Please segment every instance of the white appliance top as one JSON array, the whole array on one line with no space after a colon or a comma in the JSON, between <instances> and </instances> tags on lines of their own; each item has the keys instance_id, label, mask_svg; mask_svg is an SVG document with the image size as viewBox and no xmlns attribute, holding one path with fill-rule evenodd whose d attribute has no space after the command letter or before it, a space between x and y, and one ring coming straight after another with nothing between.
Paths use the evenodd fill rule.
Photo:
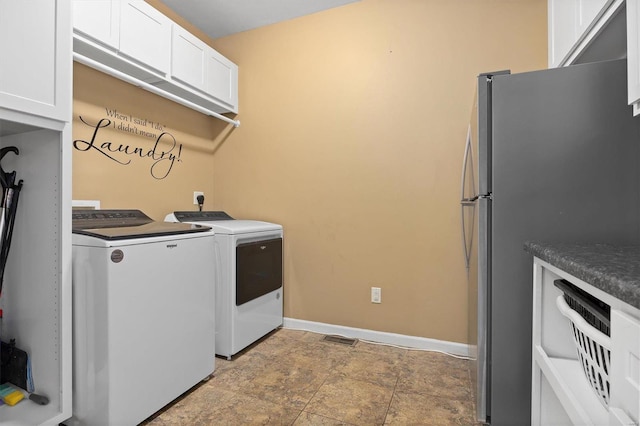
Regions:
<instances>
[{"instance_id":1,"label":"white appliance top","mask_svg":"<svg viewBox=\"0 0 640 426\"><path fill-rule=\"evenodd\" d=\"M170 223L154 221L139 210L74 210L72 214L73 245L105 246L106 247L125 244L141 244L153 241L163 241L210 235L211 228L203 224Z\"/></svg>"},{"instance_id":2,"label":"white appliance top","mask_svg":"<svg viewBox=\"0 0 640 426\"><path fill-rule=\"evenodd\" d=\"M226 213L221 211L177 211L167 215L164 221L171 222L180 222L205 225L212 228L215 234L227 234L231 235L249 233L268 231L282 231L283 227L281 225L267 222L252 220L238 220L234 219Z\"/></svg>"}]
</instances>

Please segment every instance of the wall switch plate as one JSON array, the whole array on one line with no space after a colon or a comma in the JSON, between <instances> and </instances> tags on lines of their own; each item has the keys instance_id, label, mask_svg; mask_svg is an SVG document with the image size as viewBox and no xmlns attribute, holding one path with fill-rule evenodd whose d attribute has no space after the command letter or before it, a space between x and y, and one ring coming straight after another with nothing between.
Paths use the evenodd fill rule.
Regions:
<instances>
[{"instance_id":1,"label":"wall switch plate","mask_svg":"<svg viewBox=\"0 0 640 426\"><path fill-rule=\"evenodd\" d=\"M371 302L374 303L381 303L381 288L375 287L371 287Z\"/></svg>"},{"instance_id":2,"label":"wall switch plate","mask_svg":"<svg viewBox=\"0 0 640 426\"><path fill-rule=\"evenodd\" d=\"M198 205L199 204L197 198L200 195L204 196L204 192L198 191L194 191L193 194L193 203L194 205Z\"/></svg>"}]
</instances>

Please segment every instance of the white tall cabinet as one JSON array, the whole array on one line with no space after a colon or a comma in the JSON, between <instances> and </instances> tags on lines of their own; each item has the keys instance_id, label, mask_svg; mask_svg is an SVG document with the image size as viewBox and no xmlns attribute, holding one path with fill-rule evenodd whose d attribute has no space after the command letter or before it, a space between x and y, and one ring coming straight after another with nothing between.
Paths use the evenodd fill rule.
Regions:
<instances>
[{"instance_id":1,"label":"white tall cabinet","mask_svg":"<svg viewBox=\"0 0 640 426\"><path fill-rule=\"evenodd\" d=\"M16 339L16 345L30 354L35 392L47 396L50 402L42 406L25 399L13 407L0 405L0 425L56 425L70 417L72 407L71 310L71 152L72 84L72 33L70 0L0 0L0 147L16 146L20 155L7 154L0 163L6 172L15 170L17 179L24 179L24 184L20 196L10 252L8 258L0 304L4 314L1 329L2 340Z\"/></svg>"}]
</instances>

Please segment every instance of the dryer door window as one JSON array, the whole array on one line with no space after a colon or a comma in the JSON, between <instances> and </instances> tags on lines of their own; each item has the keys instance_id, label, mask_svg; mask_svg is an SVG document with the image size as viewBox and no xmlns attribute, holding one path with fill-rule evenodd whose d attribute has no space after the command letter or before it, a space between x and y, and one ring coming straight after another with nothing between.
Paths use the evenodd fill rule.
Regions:
<instances>
[{"instance_id":1,"label":"dryer door window","mask_svg":"<svg viewBox=\"0 0 640 426\"><path fill-rule=\"evenodd\" d=\"M238 306L278 289L282 286L282 238L272 239L248 243L238 244L236 248L236 305Z\"/></svg>"}]
</instances>

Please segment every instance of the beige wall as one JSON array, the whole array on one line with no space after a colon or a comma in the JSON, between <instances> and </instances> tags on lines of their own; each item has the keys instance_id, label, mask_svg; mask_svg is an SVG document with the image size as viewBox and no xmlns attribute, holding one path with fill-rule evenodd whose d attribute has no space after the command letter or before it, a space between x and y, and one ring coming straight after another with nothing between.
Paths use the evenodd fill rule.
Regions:
<instances>
[{"instance_id":1,"label":"beige wall","mask_svg":"<svg viewBox=\"0 0 640 426\"><path fill-rule=\"evenodd\" d=\"M229 131L230 126L220 121L201 114L80 64L74 63L73 160L73 199L100 200L102 209L140 209L156 220L163 220L167 213L176 210L198 210L193 204L193 191L205 192L205 209L212 205L213 197L213 152ZM95 126L102 120L108 120L111 124L95 132ZM138 149L142 151L131 155L123 153L124 148L130 153ZM121 152L110 152L108 146L113 149ZM155 152L151 152L159 139Z\"/></svg>"},{"instance_id":2,"label":"beige wall","mask_svg":"<svg viewBox=\"0 0 640 426\"><path fill-rule=\"evenodd\" d=\"M182 159L164 180L149 176L150 162L137 159L136 165L121 166L99 154L74 150L74 198L102 199L104 208L138 207L158 218L175 209L191 209L192 190L206 191L205 209L225 210L235 217L281 222L285 230L285 317L467 343L466 280L460 230L459 194L461 161L477 73L504 68L520 71L546 67L546 0L477 0L363 0L353 4L213 41L213 46L240 66L240 127L232 131L226 125L84 67L76 64L74 119L83 114L99 121L107 107L160 123L183 145ZM107 137L135 145L150 141L112 128ZM370 304L370 286L382 287L382 304ZM89 126L74 121L74 139L87 137Z\"/></svg>"}]
</instances>

